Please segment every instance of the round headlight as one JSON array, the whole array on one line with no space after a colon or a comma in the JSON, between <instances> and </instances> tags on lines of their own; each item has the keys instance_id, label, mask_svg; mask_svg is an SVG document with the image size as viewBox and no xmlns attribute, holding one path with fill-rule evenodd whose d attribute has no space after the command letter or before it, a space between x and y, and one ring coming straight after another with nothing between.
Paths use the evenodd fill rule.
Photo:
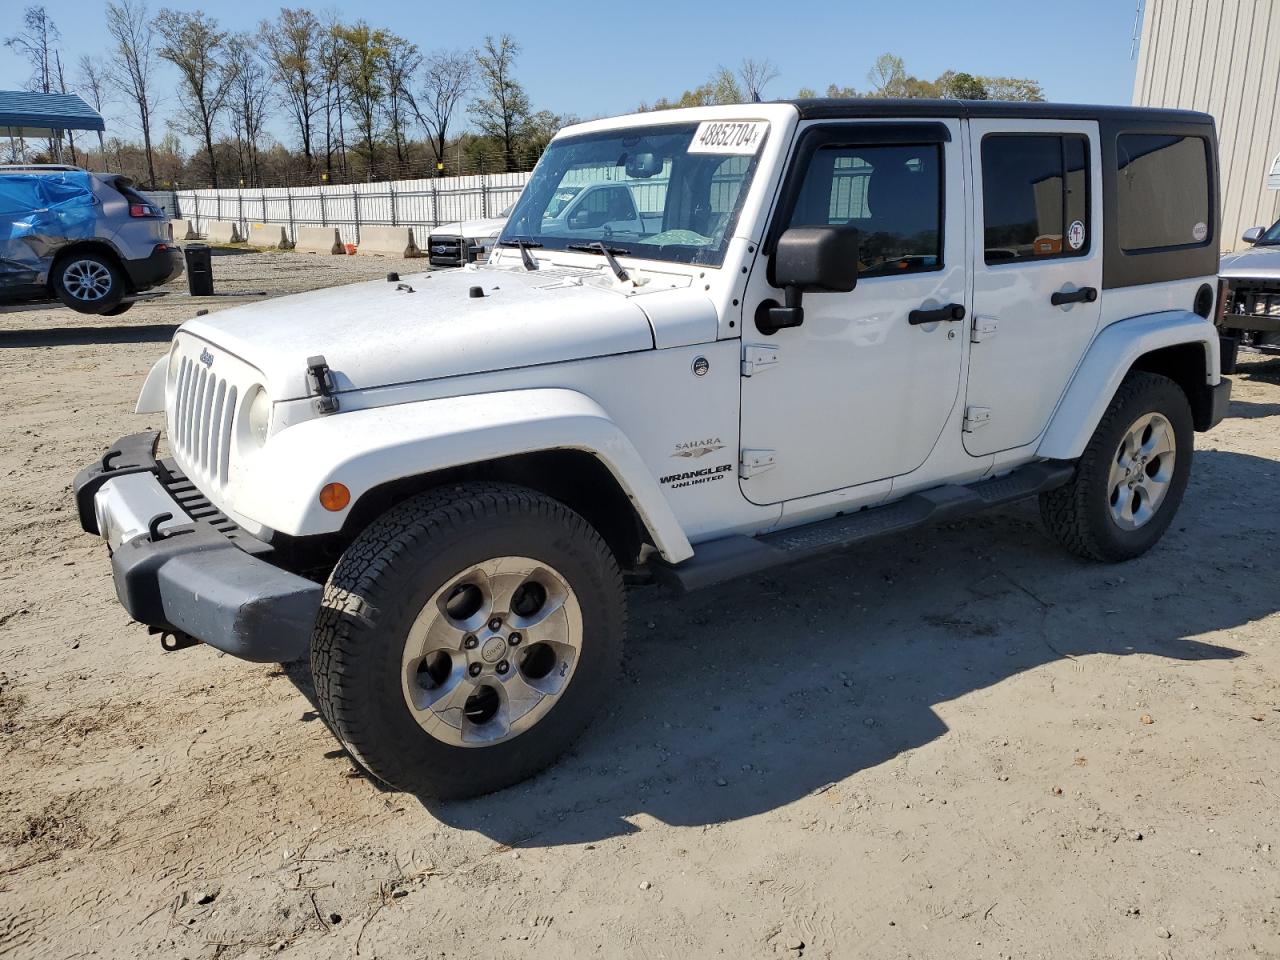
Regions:
<instances>
[{"instance_id":1,"label":"round headlight","mask_svg":"<svg viewBox=\"0 0 1280 960\"><path fill-rule=\"evenodd\" d=\"M251 436L260 444L265 442L269 430L272 404L265 390L260 387L255 389L248 408L248 425Z\"/></svg>"}]
</instances>

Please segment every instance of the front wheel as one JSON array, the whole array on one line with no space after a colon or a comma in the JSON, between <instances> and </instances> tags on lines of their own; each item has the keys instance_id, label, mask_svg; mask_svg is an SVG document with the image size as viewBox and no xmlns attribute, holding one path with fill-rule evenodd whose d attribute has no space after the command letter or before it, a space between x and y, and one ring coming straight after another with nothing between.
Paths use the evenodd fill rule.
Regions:
<instances>
[{"instance_id":1,"label":"front wheel","mask_svg":"<svg viewBox=\"0 0 1280 960\"><path fill-rule=\"evenodd\" d=\"M1188 482L1193 451L1193 421L1189 404L1182 388L1164 376L1143 372L1129 374L1118 390L1079 461L1071 482L1040 496L1040 511L1046 527L1067 549L1084 558L1112 562L1128 560L1145 553L1160 539L1175 515Z\"/></svg>"},{"instance_id":2,"label":"front wheel","mask_svg":"<svg viewBox=\"0 0 1280 960\"><path fill-rule=\"evenodd\" d=\"M327 583L312 643L312 672L321 713L349 752L374 776L397 788L442 799L464 798L496 790L526 778L553 761L580 734L616 679L625 622L625 596L617 562L597 532L564 504L530 490L510 484L476 483L422 494L387 512L349 546Z\"/></svg>"}]
</instances>

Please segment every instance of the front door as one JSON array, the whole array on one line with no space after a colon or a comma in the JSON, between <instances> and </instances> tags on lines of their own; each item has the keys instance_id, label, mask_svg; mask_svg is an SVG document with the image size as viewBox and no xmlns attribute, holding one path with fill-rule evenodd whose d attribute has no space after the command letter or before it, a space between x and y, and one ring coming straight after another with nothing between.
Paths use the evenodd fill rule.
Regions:
<instances>
[{"instance_id":1,"label":"front door","mask_svg":"<svg viewBox=\"0 0 1280 960\"><path fill-rule=\"evenodd\" d=\"M812 126L800 133L792 176L803 178L784 188L773 236L785 226L848 225L857 228L860 237L859 280L851 293L805 293L803 324L766 336L754 326L754 312L762 300L779 297L765 279L763 257L749 281L743 316L744 376L742 382L742 491L752 503L771 504L907 473L925 463L958 399L966 323L954 318L966 303L966 208L960 122L952 121L921 123L861 122ZM921 311L935 310L943 318L921 323Z\"/></svg>"},{"instance_id":2,"label":"front door","mask_svg":"<svg viewBox=\"0 0 1280 960\"><path fill-rule=\"evenodd\" d=\"M974 215L982 245L973 251L974 273L972 339L964 443L970 455L985 455L1030 444L1040 436L1099 323L1102 272L1101 209L1097 123L1084 121L1019 121L974 119L970 128L976 184Z\"/></svg>"}]
</instances>

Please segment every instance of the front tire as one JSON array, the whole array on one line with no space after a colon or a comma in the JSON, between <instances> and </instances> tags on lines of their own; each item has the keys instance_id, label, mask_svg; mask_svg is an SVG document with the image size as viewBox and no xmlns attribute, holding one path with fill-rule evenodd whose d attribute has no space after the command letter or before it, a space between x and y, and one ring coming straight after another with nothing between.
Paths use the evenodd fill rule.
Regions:
<instances>
[{"instance_id":1,"label":"front tire","mask_svg":"<svg viewBox=\"0 0 1280 960\"><path fill-rule=\"evenodd\" d=\"M1069 483L1040 496L1040 512L1046 527L1068 550L1086 559L1115 562L1136 558L1147 551L1161 538L1175 515L1189 479L1194 437L1192 413L1184 391L1169 378L1146 372L1135 372L1126 377L1098 425Z\"/></svg>"},{"instance_id":2,"label":"front tire","mask_svg":"<svg viewBox=\"0 0 1280 960\"><path fill-rule=\"evenodd\" d=\"M531 490L510 484L472 483L420 495L384 513L351 544L328 579L312 642L311 666L320 711L343 745L368 772L395 788L440 799L460 799L494 791L527 778L552 762L577 738L616 680L625 625L625 593L616 560L596 530L564 504Z\"/></svg>"}]
</instances>

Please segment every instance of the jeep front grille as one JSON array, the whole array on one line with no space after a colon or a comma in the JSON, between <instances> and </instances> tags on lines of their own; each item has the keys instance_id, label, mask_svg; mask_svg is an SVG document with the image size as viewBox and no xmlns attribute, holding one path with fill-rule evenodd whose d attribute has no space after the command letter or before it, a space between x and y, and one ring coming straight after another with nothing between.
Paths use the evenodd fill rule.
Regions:
<instances>
[{"instance_id":1,"label":"jeep front grille","mask_svg":"<svg viewBox=\"0 0 1280 960\"><path fill-rule=\"evenodd\" d=\"M229 472L232 437L238 398L238 389L189 356L182 355L175 390L170 436L170 444L179 463L192 479L209 481L220 487L226 484Z\"/></svg>"}]
</instances>

